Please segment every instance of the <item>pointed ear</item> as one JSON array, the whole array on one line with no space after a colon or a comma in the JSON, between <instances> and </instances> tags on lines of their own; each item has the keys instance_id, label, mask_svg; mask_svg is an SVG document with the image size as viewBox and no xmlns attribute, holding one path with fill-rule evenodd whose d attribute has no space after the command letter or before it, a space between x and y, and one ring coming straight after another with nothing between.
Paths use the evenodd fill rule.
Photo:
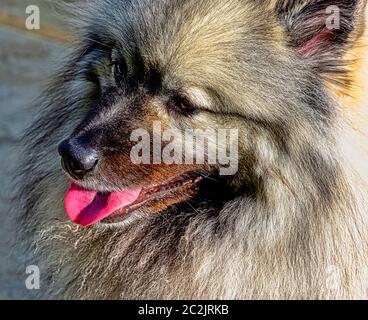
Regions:
<instances>
[{"instance_id":1,"label":"pointed ear","mask_svg":"<svg viewBox=\"0 0 368 320\"><path fill-rule=\"evenodd\" d=\"M314 59L323 62L324 58L329 59L336 58L340 55L350 46L354 43L362 32L364 23L364 11L366 0L275 0L274 4L276 12L286 30L290 46L294 47L301 57L307 59Z\"/></svg>"}]
</instances>

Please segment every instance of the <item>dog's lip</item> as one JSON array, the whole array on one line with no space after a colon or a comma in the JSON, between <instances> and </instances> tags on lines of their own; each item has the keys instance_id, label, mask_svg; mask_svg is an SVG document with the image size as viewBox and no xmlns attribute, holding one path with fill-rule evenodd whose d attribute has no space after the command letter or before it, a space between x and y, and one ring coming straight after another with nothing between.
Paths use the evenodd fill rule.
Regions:
<instances>
[{"instance_id":1,"label":"dog's lip","mask_svg":"<svg viewBox=\"0 0 368 320\"><path fill-rule=\"evenodd\" d=\"M64 202L65 209L68 216L73 222L85 227L95 224L102 221L114 222L114 218L123 216L124 220L127 214L138 209L148 203L152 200L153 204L158 200L163 201L171 199L179 202L181 198L186 195L190 196L189 192L203 177L198 174L194 176L188 173L166 182L152 186L135 188L106 192L102 192L95 189L87 189L79 184L71 183L67 191Z\"/></svg>"},{"instance_id":2,"label":"dog's lip","mask_svg":"<svg viewBox=\"0 0 368 320\"><path fill-rule=\"evenodd\" d=\"M203 176L198 174L196 175L190 174L192 175L182 176L178 177L160 184L156 184L152 186L146 187L142 187L142 190L137 200L128 206L115 212L108 217L101 221L105 223L109 223L113 222L116 218L127 215L141 208L148 203L153 200L162 198L163 199L174 194L175 192L180 191L188 190L199 184L204 178Z\"/></svg>"}]
</instances>

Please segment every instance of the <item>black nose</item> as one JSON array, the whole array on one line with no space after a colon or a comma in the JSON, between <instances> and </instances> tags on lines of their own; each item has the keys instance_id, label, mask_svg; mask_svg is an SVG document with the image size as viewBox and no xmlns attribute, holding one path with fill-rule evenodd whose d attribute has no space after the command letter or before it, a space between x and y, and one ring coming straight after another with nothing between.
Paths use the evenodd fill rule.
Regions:
<instances>
[{"instance_id":1,"label":"black nose","mask_svg":"<svg viewBox=\"0 0 368 320\"><path fill-rule=\"evenodd\" d=\"M86 174L92 171L96 166L99 160L99 156L97 152L94 148L90 147L88 143L80 139L69 139L62 142L59 146L58 151L62 158L62 165L65 170L74 178L78 180L82 179Z\"/></svg>"}]
</instances>

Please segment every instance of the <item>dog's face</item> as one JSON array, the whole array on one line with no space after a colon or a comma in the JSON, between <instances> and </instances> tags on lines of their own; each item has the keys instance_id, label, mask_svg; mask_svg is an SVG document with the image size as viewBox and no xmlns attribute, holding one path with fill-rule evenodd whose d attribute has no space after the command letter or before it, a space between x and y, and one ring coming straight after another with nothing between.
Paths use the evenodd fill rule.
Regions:
<instances>
[{"instance_id":1,"label":"dog's face","mask_svg":"<svg viewBox=\"0 0 368 320\"><path fill-rule=\"evenodd\" d=\"M81 43L65 75L67 94L78 103L71 104L70 108L79 108L80 123L59 147L63 166L73 182L66 199L66 208L72 219L85 226L99 222L119 222L136 213L157 214L208 191L208 181L218 181L216 187L232 191L234 195L253 180L252 174L259 159L259 141L266 136L268 144L288 152L289 142L299 134L308 134L312 127L325 125L331 116L322 77L332 70L325 70L321 60L336 61L339 51L348 41L350 19L357 14L357 0L343 7L341 29L329 30L324 27L326 0L315 4L287 1L247 1L235 0L225 3L219 0L153 1L147 0L115 1L99 1L83 14L85 20L81 27ZM238 152L239 170L226 178L219 175L220 163L207 161L186 163L155 163L154 141L165 144L154 130L155 123L160 125L159 133L170 129L183 133L191 129L239 129ZM131 157L138 140L133 138L131 134L143 129L148 133L151 150L148 162L137 164ZM227 139L222 149L231 149L231 142ZM335 63L334 68L340 72L339 65ZM335 44L338 38L340 47Z\"/></svg>"}]
</instances>

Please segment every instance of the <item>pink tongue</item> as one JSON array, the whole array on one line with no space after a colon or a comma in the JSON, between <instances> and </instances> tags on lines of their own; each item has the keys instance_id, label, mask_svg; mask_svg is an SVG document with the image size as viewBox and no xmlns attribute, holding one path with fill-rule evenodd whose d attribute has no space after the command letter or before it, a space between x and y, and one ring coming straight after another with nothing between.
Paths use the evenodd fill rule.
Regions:
<instances>
[{"instance_id":1,"label":"pink tongue","mask_svg":"<svg viewBox=\"0 0 368 320\"><path fill-rule=\"evenodd\" d=\"M80 187L75 184L71 184L65 198L65 208L68 215L72 221L82 226L88 226L93 224L106 218L114 213L118 210L123 209L137 200L140 194L141 190L128 190L120 192L115 192L107 194L102 194L95 191L87 190Z\"/></svg>"}]
</instances>

